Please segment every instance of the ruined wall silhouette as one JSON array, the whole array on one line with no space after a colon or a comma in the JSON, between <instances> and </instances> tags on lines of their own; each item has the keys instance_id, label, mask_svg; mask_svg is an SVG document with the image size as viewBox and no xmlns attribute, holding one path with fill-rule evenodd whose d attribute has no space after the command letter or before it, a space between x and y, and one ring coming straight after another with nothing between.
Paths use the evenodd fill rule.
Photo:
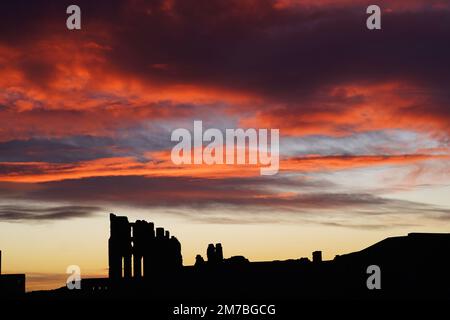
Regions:
<instances>
[{"instance_id":1,"label":"ruined wall silhouette","mask_svg":"<svg viewBox=\"0 0 450 320\"><path fill-rule=\"evenodd\" d=\"M311 260L307 257L285 260L263 261L251 262L243 256L233 256L224 258L224 249L221 243L207 245L205 259L198 253L194 266L182 266L181 246L177 239L170 236L169 232L161 228L155 228L153 223L139 220L131 224L126 217L121 217L111 214L111 236L109 240L110 279L83 279L80 292L86 296L155 299L220 299L238 298L249 299L340 299L344 298L357 299L433 298L450 299L450 278L447 273L450 268L450 233L444 234L411 233L406 236L390 237L360 251L337 256L332 260L323 260L322 251L313 251ZM367 268L372 265L380 266L382 274L382 290L373 290L367 287L368 276Z\"/></svg>"},{"instance_id":2,"label":"ruined wall silhouette","mask_svg":"<svg viewBox=\"0 0 450 320\"><path fill-rule=\"evenodd\" d=\"M207 250L207 258L208 264L214 265L223 262L223 251L221 243L217 243L214 247L214 244L209 244Z\"/></svg>"},{"instance_id":3,"label":"ruined wall silhouette","mask_svg":"<svg viewBox=\"0 0 450 320\"><path fill-rule=\"evenodd\" d=\"M181 245L175 236L170 237L170 233L162 228L154 228L154 224L142 220L138 220L134 223L130 223L127 217L110 214L109 262L109 276L111 280L130 279L141 279L147 276L179 270L182 266Z\"/></svg>"}]
</instances>

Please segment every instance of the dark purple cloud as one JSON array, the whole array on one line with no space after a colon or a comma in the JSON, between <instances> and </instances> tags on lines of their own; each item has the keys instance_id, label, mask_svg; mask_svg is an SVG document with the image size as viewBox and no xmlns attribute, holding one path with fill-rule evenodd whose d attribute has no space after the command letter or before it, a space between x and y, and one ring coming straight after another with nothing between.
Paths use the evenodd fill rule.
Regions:
<instances>
[{"instance_id":1,"label":"dark purple cloud","mask_svg":"<svg viewBox=\"0 0 450 320\"><path fill-rule=\"evenodd\" d=\"M0 186L0 195L3 188L7 190L15 189L19 191L14 194L4 192L11 201L36 200L57 203L80 203L89 204L89 212L77 206L38 210L30 210L37 214L43 214L36 219L43 219L71 217L71 213L88 216L92 210L114 211L124 206L170 211L194 220L205 221L209 219L218 219L218 216L206 214L219 208L233 213L220 217L226 220L246 221L252 217L257 221L261 218L266 221L268 213L276 211L280 214L288 214L293 216L320 218L323 212L334 212L338 218L341 214L371 217L387 215L406 215L427 216L434 219L445 220L450 216L450 210L417 202L384 198L369 193L357 192L347 193L336 191L332 192L333 184L323 180L317 180L286 178L272 178L269 189L267 179L251 178L210 179L165 177L149 178L134 176L125 176L121 177L103 177L40 183L33 187L19 188L23 184L9 183ZM16 212L17 218L24 212L23 219L33 219L25 210L4 207L5 218L9 217L8 212ZM289 195L283 192L286 188L290 190ZM238 209L241 215L234 215Z\"/></svg>"},{"instance_id":2,"label":"dark purple cloud","mask_svg":"<svg viewBox=\"0 0 450 320\"><path fill-rule=\"evenodd\" d=\"M450 53L450 44L447 40L450 34L450 10L441 8L424 10L400 10L383 13L383 29L378 32L369 32L365 26L365 6L360 3L355 4L303 6L286 9L276 9L273 1L265 0L249 3L245 1L213 0L188 1L174 0L169 7L166 1L135 1L131 2L113 1L77 1L83 13L83 28L78 34L65 31L65 9L70 2L64 1L18 1L2 4L2 12L8 12L1 25L3 36L14 35L13 39L24 39L30 45L37 39L42 39L51 34L64 35L67 41L79 39L94 39L111 48L105 52L105 57L112 68L124 73L164 83L194 83L253 91L280 99L301 97L309 92L334 84L359 81L372 82L395 80L407 80L430 86L448 85L450 77L447 60ZM52 65L46 67L42 59L34 58L22 67L31 78L44 79L51 73ZM391 6L389 1L378 1L382 9ZM161 64L169 66L162 69L150 67ZM33 29L33 38L28 34Z\"/></svg>"},{"instance_id":3,"label":"dark purple cloud","mask_svg":"<svg viewBox=\"0 0 450 320\"><path fill-rule=\"evenodd\" d=\"M37 221L42 221L63 220L75 218L84 218L92 216L101 209L100 207L90 206L79 206L71 205L59 206L45 207L34 205L13 205L0 205L0 222L14 222Z\"/></svg>"}]
</instances>

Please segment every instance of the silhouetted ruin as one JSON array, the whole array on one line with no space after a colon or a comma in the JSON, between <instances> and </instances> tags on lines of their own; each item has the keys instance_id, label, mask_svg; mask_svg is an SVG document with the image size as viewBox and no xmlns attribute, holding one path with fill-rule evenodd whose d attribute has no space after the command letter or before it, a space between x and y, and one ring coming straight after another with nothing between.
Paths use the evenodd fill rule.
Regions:
<instances>
[{"instance_id":1,"label":"silhouetted ruin","mask_svg":"<svg viewBox=\"0 0 450 320\"><path fill-rule=\"evenodd\" d=\"M81 279L81 290L70 290L65 287L46 294L61 297L81 296L91 299L113 297L159 300L176 299L236 299L240 298L263 299L318 299L345 298L358 299L429 298L450 299L450 234L411 233L406 236L388 238L358 252L336 256L333 260L322 260L322 251L313 251L311 260L306 257L281 261L251 262L243 256L224 257L224 251L221 243L209 244L206 249L206 261L199 253L195 259L195 266L183 266L180 242L166 230L151 223L140 220L130 224L127 217L110 214L109 261L109 278ZM23 291L25 280L24 275L10 277L2 275L1 280L3 292ZM367 285L369 266L376 266L381 272L381 285L374 289ZM5 284L15 284L7 290Z\"/></svg>"},{"instance_id":2,"label":"silhouetted ruin","mask_svg":"<svg viewBox=\"0 0 450 320\"><path fill-rule=\"evenodd\" d=\"M142 220L138 220L134 223L130 223L127 217L110 214L109 262L109 278L114 281L122 279L129 279L133 278L138 279L156 275L163 272L165 273L178 270L182 267L181 245L175 236L170 237L170 233L162 228L158 227L155 234L154 224Z\"/></svg>"},{"instance_id":3,"label":"silhouetted ruin","mask_svg":"<svg viewBox=\"0 0 450 320\"><path fill-rule=\"evenodd\" d=\"M450 297L450 278L446 275L450 265L450 234L422 234L412 233L405 237L395 237L386 239L364 250L350 254L337 256L332 260L322 260L322 251L313 251L311 260L305 257L283 261L251 262L243 256L224 257L222 243L209 244L206 249L206 261L199 253L196 257L194 266L182 266L181 246L177 239L162 228L155 228L154 224L139 220L131 224L127 218L111 214L111 235L109 241L109 249L110 279L86 279L82 281L82 291L89 293L121 295L158 299L187 297L200 299L213 296L218 299L223 298L266 298L275 297L279 299L350 297L359 298L383 297L391 298L401 294L406 297L419 297L423 294ZM371 265L378 265L382 271L382 290L369 290L366 283L368 277L367 268ZM429 282L436 274L442 285L436 286L436 282ZM438 260L435 252L441 253ZM123 283L119 287L116 283Z\"/></svg>"},{"instance_id":4,"label":"silhouetted ruin","mask_svg":"<svg viewBox=\"0 0 450 320\"><path fill-rule=\"evenodd\" d=\"M322 252L320 251L315 251L312 253L313 263L318 263L322 262Z\"/></svg>"},{"instance_id":5,"label":"silhouetted ruin","mask_svg":"<svg viewBox=\"0 0 450 320\"><path fill-rule=\"evenodd\" d=\"M219 243L215 245L213 244L209 244L207 250L207 260L208 264L213 265L215 265L222 262L223 260L223 252L222 245Z\"/></svg>"}]
</instances>

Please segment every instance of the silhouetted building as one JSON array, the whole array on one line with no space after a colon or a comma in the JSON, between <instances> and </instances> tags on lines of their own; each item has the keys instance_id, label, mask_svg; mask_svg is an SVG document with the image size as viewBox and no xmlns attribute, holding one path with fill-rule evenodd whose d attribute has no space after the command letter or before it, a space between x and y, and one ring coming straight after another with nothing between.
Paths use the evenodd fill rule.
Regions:
<instances>
[{"instance_id":1,"label":"silhouetted building","mask_svg":"<svg viewBox=\"0 0 450 320\"><path fill-rule=\"evenodd\" d=\"M154 224L139 220L134 223L130 223L127 217L118 216L110 214L109 262L109 277L113 280L137 278L138 279L150 275L177 270L182 267L181 243L175 237L171 237L169 232L160 227L156 228L156 236L155 233Z\"/></svg>"},{"instance_id":2,"label":"silhouetted building","mask_svg":"<svg viewBox=\"0 0 450 320\"><path fill-rule=\"evenodd\" d=\"M7 275L1 273L2 269L1 270L2 257L2 253L0 250L0 297L11 297L21 295L25 293L25 285L26 281L25 274L5 274Z\"/></svg>"},{"instance_id":3,"label":"silhouetted building","mask_svg":"<svg viewBox=\"0 0 450 320\"><path fill-rule=\"evenodd\" d=\"M312 253L313 263L318 263L322 262L322 252L320 251L315 251Z\"/></svg>"},{"instance_id":4,"label":"silhouetted building","mask_svg":"<svg viewBox=\"0 0 450 320\"><path fill-rule=\"evenodd\" d=\"M207 255L208 263L211 264L217 264L223 261L223 251L221 243L217 243L214 247L214 244L209 244L207 250Z\"/></svg>"}]
</instances>

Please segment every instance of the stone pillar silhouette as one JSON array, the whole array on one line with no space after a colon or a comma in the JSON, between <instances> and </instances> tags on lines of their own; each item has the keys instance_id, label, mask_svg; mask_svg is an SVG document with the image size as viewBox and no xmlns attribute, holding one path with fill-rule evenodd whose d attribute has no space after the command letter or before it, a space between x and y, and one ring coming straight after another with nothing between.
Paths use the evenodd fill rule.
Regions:
<instances>
[{"instance_id":1,"label":"stone pillar silhouette","mask_svg":"<svg viewBox=\"0 0 450 320\"><path fill-rule=\"evenodd\" d=\"M141 264L142 260L142 256L139 255L135 253L133 255L133 277L137 279L141 278L142 276Z\"/></svg>"},{"instance_id":2,"label":"stone pillar silhouette","mask_svg":"<svg viewBox=\"0 0 450 320\"><path fill-rule=\"evenodd\" d=\"M133 269L134 267L133 274L134 278L138 279L142 277L142 273L143 271L141 267L142 260L145 253L145 241L147 229L147 222L138 220L132 225L133 229Z\"/></svg>"},{"instance_id":3,"label":"stone pillar silhouette","mask_svg":"<svg viewBox=\"0 0 450 320\"><path fill-rule=\"evenodd\" d=\"M131 251L129 254L125 254L123 258L124 264L124 278L127 279L133 278L132 277L132 256Z\"/></svg>"},{"instance_id":4,"label":"stone pillar silhouette","mask_svg":"<svg viewBox=\"0 0 450 320\"><path fill-rule=\"evenodd\" d=\"M177 238L173 236L170 239L170 253L169 251L170 256L169 257L171 265L171 269L176 270L181 268L183 264L181 250L181 245Z\"/></svg>"},{"instance_id":5,"label":"stone pillar silhouette","mask_svg":"<svg viewBox=\"0 0 450 320\"><path fill-rule=\"evenodd\" d=\"M152 249L152 260L151 262L153 271L157 273L160 273L164 271L165 256L165 250L164 246L165 242L165 232L164 228L160 227L156 228L156 236L154 245Z\"/></svg>"},{"instance_id":6,"label":"stone pillar silhouette","mask_svg":"<svg viewBox=\"0 0 450 320\"><path fill-rule=\"evenodd\" d=\"M108 246L109 254L108 252L109 260L109 277L114 280L120 279L122 276L122 256L120 250L120 240L118 234L118 220L114 214L110 214L110 237L108 241Z\"/></svg>"},{"instance_id":7,"label":"stone pillar silhouette","mask_svg":"<svg viewBox=\"0 0 450 320\"><path fill-rule=\"evenodd\" d=\"M214 264L216 261L216 253L215 248L213 244L209 244L207 250L207 260L209 264Z\"/></svg>"},{"instance_id":8,"label":"stone pillar silhouette","mask_svg":"<svg viewBox=\"0 0 450 320\"><path fill-rule=\"evenodd\" d=\"M152 223L147 223L145 226L145 232L143 261L144 269L144 277L151 278L153 271L154 267L153 269L152 262L153 264L155 258L154 254L155 242L155 233L154 224Z\"/></svg>"},{"instance_id":9,"label":"stone pillar silhouette","mask_svg":"<svg viewBox=\"0 0 450 320\"><path fill-rule=\"evenodd\" d=\"M215 249L216 261L220 263L221 262L223 261L223 251L221 243L217 243Z\"/></svg>"},{"instance_id":10,"label":"stone pillar silhouette","mask_svg":"<svg viewBox=\"0 0 450 320\"><path fill-rule=\"evenodd\" d=\"M114 214L110 214L110 237L108 242L109 258L109 277L114 280L122 279L122 269L126 278L131 278L131 257L132 253L131 240L131 228L127 218L125 217L118 217ZM123 270L122 268L122 260L123 262Z\"/></svg>"}]
</instances>

